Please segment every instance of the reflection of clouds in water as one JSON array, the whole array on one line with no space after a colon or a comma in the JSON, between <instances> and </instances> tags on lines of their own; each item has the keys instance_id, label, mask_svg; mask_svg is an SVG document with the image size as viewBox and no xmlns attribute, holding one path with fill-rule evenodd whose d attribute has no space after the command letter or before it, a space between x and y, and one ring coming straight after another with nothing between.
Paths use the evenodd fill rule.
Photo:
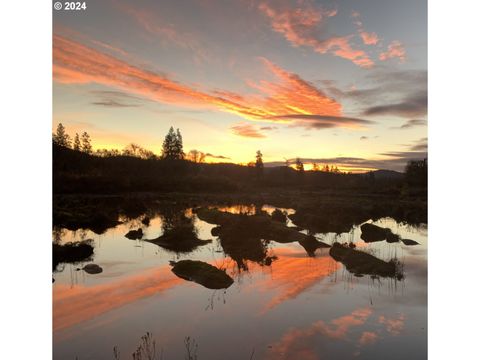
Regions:
<instances>
[{"instance_id":1,"label":"reflection of clouds in water","mask_svg":"<svg viewBox=\"0 0 480 360\"><path fill-rule=\"evenodd\" d=\"M342 266L327 255L315 258L307 257L304 252L300 253L298 250L285 247L275 249L275 255L279 258L271 264L271 277L262 279L255 282L254 287L259 291L270 291L275 290L280 293L273 297L265 306L263 310L265 312L285 301L293 299L336 271Z\"/></svg>"},{"instance_id":2,"label":"reflection of clouds in water","mask_svg":"<svg viewBox=\"0 0 480 360\"><path fill-rule=\"evenodd\" d=\"M376 331L367 330L362 331L360 336L354 340L356 332L349 336L350 331L357 327L365 326L369 318L371 318L374 312L371 306L357 309L346 315L334 319L328 322L321 320L315 322L309 326L301 328L291 328L282 336L280 340L273 344L272 351L268 354L267 358L272 360L280 358L285 359L319 359L318 350L314 347L322 344L322 340L328 340L341 341L351 346L342 346L342 351L350 352L357 356L361 353L358 348L373 344L380 340L382 329L378 327ZM378 317L378 323L384 325L388 334L395 336L399 335L403 330L405 323L405 314L400 314L396 317L389 317L382 315ZM334 357L338 357L338 352ZM324 356L327 353L322 352Z\"/></svg>"},{"instance_id":3,"label":"reflection of clouds in water","mask_svg":"<svg viewBox=\"0 0 480 360\"><path fill-rule=\"evenodd\" d=\"M364 325L373 312L372 308L367 307L357 309L347 315L336 318L327 323L326 321L320 320L305 328L293 328L289 330L283 335L281 339L272 346L273 350L268 356L268 359L276 359L280 358L285 359L318 359L313 348L318 339L318 335L334 340L345 340L351 328Z\"/></svg>"},{"instance_id":4,"label":"reflection of clouds in water","mask_svg":"<svg viewBox=\"0 0 480 360\"><path fill-rule=\"evenodd\" d=\"M72 287L61 284L56 285L53 290L53 326L54 330L60 330L93 318L111 310L167 290L183 282L172 273L169 266L165 266L151 270L123 279L105 284L97 285L89 287L81 286Z\"/></svg>"},{"instance_id":5,"label":"reflection of clouds in water","mask_svg":"<svg viewBox=\"0 0 480 360\"><path fill-rule=\"evenodd\" d=\"M374 332L368 331L364 331L360 337L358 341L359 345L363 346L375 343L378 339L378 334Z\"/></svg>"},{"instance_id":6,"label":"reflection of clouds in water","mask_svg":"<svg viewBox=\"0 0 480 360\"><path fill-rule=\"evenodd\" d=\"M401 314L397 316L399 317L393 318L389 318L383 315L379 317L378 322L385 325L388 332L393 335L399 335L403 329L405 324L405 315Z\"/></svg>"},{"instance_id":7,"label":"reflection of clouds in water","mask_svg":"<svg viewBox=\"0 0 480 360\"><path fill-rule=\"evenodd\" d=\"M229 293L235 303L242 302L238 308L224 307L252 322L267 319L285 308L298 307L298 314L306 316L308 320L295 323L288 319L277 320L281 332L277 342L272 348L269 359L317 359L323 355L329 357L327 344L341 342L340 354L335 354L337 358L350 358L356 351L381 348L378 344L384 338L406 332L405 315L385 312L378 313L374 316L370 307L358 309L349 313L354 307L365 303L359 296L369 297L372 289L370 278L350 278L356 287L355 291L335 291L334 286L345 287L346 279L336 282L337 270L343 267L329 256L328 249L317 251L317 258L309 258L298 243L284 244L269 242L269 255L279 256L269 267L251 263L249 274L243 274L245 282L235 279L238 292ZM148 297L161 306L169 303L165 296L152 296L168 291L169 296L179 294L189 283L175 277L168 266L163 266L172 256L146 242L127 240L124 236L132 227L136 228L138 222L130 221L99 235L87 231L59 232L62 238L78 241L81 237L94 238L97 243L95 260L104 268L104 276L111 276L103 281L101 276L87 278L91 286L77 286L72 289L65 284L66 274L57 274L54 288L54 330L62 336L70 331L90 328L94 333L90 336L102 336L102 327L107 323L123 324L124 306L137 303ZM387 309L392 305L425 306L427 273L426 264L427 228L398 225L391 219L384 219L380 226L388 227L405 238L410 238L420 242L418 246L405 246L401 243L390 244L385 242L368 244L360 240L361 231L357 226L349 233L339 234L317 234L322 241L356 242L358 248L369 248L381 257L396 255L405 263L407 290L397 297L383 296L377 288L373 289L378 296L372 304ZM223 268L229 268L232 261L229 257L225 258L219 243L215 240L210 247L180 257L202 260ZM303 299L321 293L326 294L321 300L327 302L336 301L339 295L351 307L345 312L335 303L333 308L311 310ZM215 239L210 232L215 225L205 223L189 212L185 214L193 217L200 239ZM144 230L148 238L158 237L162 232L162 221L159 215L151 218L150 226ZM224 303L223 292L211 295L206 303L196 304L194 300L181 298L188 304L213 309L213 305ZM248 301L249 293L253 301L257 301L253 312L249 313ZM259 317L256 308L264 313L273 308L277 310ZM389 289L393 287L382 278L382 287ZM262 211L272 212L276 207L263 206ZM116 275L128 275L122 279L111 279ZM136 313L135 306L129 306L128 310ZM162 266L151 270L151 266L158 266L160 261ZM297 315L296 310L290 315L293 319ZM132 271L143 271L132 276ZM329 276L336 281L325 281ZM220 329L227 331L231 328L227 326ZM224 335L227 340L234 335ZM300 327L289 329L293 324ZM412 318L407 309L406 316ZM233 211L241 211L237 206Z\"/></svg>"}]
</instances>

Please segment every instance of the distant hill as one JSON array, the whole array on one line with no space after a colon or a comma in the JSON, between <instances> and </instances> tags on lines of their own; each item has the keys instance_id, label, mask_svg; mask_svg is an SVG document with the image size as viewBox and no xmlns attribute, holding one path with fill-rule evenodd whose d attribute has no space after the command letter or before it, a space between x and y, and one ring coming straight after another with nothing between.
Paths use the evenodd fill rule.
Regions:
<instances>
[{"instance_id":1,"label":"distant hill","mask_svg":"<svg viewBox=\"0 0 480 360\"><path fill-rule=\"evenodd\" d=\"M373 173L376 179L403 179L405 175L404 173L399 172L391 170L385 170L381 169L379 170L373 171Z\"/></svg>"}]
</instances>

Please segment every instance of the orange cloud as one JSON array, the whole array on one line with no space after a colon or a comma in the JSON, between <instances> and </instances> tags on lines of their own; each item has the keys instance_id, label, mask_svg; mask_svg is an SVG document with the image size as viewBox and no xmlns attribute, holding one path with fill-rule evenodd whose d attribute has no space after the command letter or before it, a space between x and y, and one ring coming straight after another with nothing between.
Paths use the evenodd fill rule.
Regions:
<instances>
[{"instance_id":1,"label":"orange cloud","mask_svg":"<svg viewBox=\"0 0 480 360\"><path fill-rule=\"evenodd\" d=\"M402 64L406 59L406 53L405 49L403 45L400 41L396 40L391 42L388 46L388 47L387 51L383 52L379 55L379 59L383 61L397 57Z\"/></svg>"},{"instance_id":2,"label":"orange cloud","mask_svg":"<svg viewBox=\"0 0 480 360\"><path fill-rule=\"evenodd\" d=\"M336 340L345 339L350 328L360 326L364 324L373 312L371 308L362 308L354 311L350 314L334 319L328 324L321 320L314 323L310 326L302 329L294 328L288 331L280 340L272 346L273 350L269 355L269 358L274 359L282 358L283 359L295 359L304 358L299 356L301 354L308 354L308 359L316 359L315 355L311 349L314 335L321 335Z\"/></svg>"},{"instance_id":3,"label":"orange cloud","mask_svg":"<svg viewBox=\"0 0 480 360\"><path fill-rule=\"evenodd\" d=\"M255 138L265 138L265 135L264 135L255 127L251 124L245 123L241 123L235 125L231 127L232 132L236 135L244 137Z\"/></svg>"},{"instance_id":4,"label":"orange cloud","mask_svg":"<svg viewBox=\"0 0 480 360\"><path fill-rule=\"evenodd\" d=\"M97 285L91 287L79 286L72 288L70 286L61 284L55 285L53 289L53 328L55 331L70 327L78 323L86 321L110 311L149 296L166 291L182 282L184 282L170 271L170 267L166 266L151 270L113 282L105 284Z\"/></svg>"},{"instance_id":5,"label":"orange cloud","mask_svg":"<svg viewBox=\"0 0 480 360\"><path fill-rule=\"evenodd\" d=\"M360 67L369 68L373 66L373 62L364 51L353 49L348 41L352 36L336 37L322 39L319 30L325 19L336 15L336 10L325 10L321 8L314 8L312 4L308 2L302 3L303 7L279 9L276 9L265 1L259 5L259 9L270 19L272 28L276 32L280 33L295 47L303 46L312 47L314 51L322 54L331 53L335 55L349 60Z\"/></svg>"},{"instance_id":6,"label":"orange cloud","mask_svg":"<svg viewBox=\"0 0 480 360\"><path fill-rule=\"evenodd\" d=\"M274 77L275 81L263 80L258 83L248 82L251 87L257 90L260 94L243 95L221 90L210 93L172 80L166 74L156 73L130 64L77 42L58 35L54 35L53 48L53 76L55 81L62 83L78 83L82 84L96 83L124 90L158 102L195 107L199 107L215 109L236 114L250 120L268 121L289 123L298 126L311 126L319 119L311 118L306 124L305 119L300 120L296 119L291 115L312 116L330 116L330 126L350 127L343 121L335 121L336 117L340 118L342 110L341 104L329 97L322 91L296 74L288 72L265 58L261 59L264 65Z\"/></svg>"}]
</instances>

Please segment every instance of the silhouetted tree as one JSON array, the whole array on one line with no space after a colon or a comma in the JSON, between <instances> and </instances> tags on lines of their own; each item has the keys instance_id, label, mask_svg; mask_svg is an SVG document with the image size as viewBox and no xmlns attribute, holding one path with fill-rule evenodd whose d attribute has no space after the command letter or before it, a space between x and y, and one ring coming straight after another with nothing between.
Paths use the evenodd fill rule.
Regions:
<instances>
[{"instance_id":1,"label":"silhouetted tree","mask_svg":"<svg viewBox=\"0 0 480 360\"><path fill-rule=\"evenodd\" d=\"M179 129L177 128L175 143L176 150L178 155L178 159L184 159L185 155L183 151L183 139Z\"/></svg>"},{"instance_id":2,"label":"silhouetted tree","mask_svg":"<svg viewBox=\"0 0 480 360\"><path fill-rule=\"evenodd\" d=\"M171 127L168 133L165 137L163 144L162 153L162 158L167 159L173 160L177 160L184 159L185 155L183 151L183 139L178 128L176 134L173 127Z\"/></svg>"},{"instance_id":3,"label":"silhouetted tree","mask_svg":"<svg viewBox=\"0 0 480 360\"><path fill-rule=\"evenodd\" d=\"M97 149L95 153L96 156L103 157L109 157L120 156L120 154L119 150L115 149Z\"/></svg>"},{"instance_id":4,"label":"silhouetted tree","mask_svg":"<svg viewBox=\"0 0 480 360\"><path fill-rule=\"evenodd\" d=\"M427 159L417 161L409 161L406 166L405 171L405 179L408 185L413 186L427 187L428 177L428 166Z\"/></svg>"},{"instance_id":5,"label":"silhouetted tree","mask_svg":"<svg viewBox=\"0 0 480 360\"><path fill-rule=\"evenodd\" d=\"M59 123L57 127L56 132L53 136L53 142L58 145L61 146L66 147L70 147L71 145L70 137L66 132L65 128L62 123Z\"/></svg>"},{"instance_id":6,"label":"silhouetted tree","mask_svg":"<svg viewBox=\"0 0 480 360\"><path fill-rule=\"evenodd\" d=\"M151 151L144 148L134 143L130 143L129 145L125 147L122 151L122 155L136 157L144 159L152 159L156 158L155 154Z\"/></svg>"},{"instance_id":7,"label":"silhouetted tree","mask_svg":"<svg viewBox=\"0 0 480 360\"><path fill-rule=\"evenodd\" d=\"M90 154L92 153L92 149L90 137L87 132L83 132L81 139L82 144L81 149L84 152L88 154Z\"/></svg>"},{"instance_id":8,"label":"silhouetted tree","mask_svg":"<svg viewBox=\"0 0 480 360\"><path fill-rule=\"evenodd\" d=\"M191 149L187 155L187 160L189 160L196 163L202 163L204 162L206 158L206 154L200 151L193 149L192 151Z\"/></svg>"},{"instance_id":9,"label":"silhouetted tree","mask_svg":"<svg viewBox=\"0 0 480 360\"><path fill-rule=\"evenodd\" d=\"M330 172L330 168L328 164L325 164L322 169L323 172Z\"/></svg>"},{"instance_id":10,"label":"silhouetted tree","mask_svg":"<svg viewBox=\"0 0 480 360\"><path fill-rule=\"evenodd\" d=\"M81 147L80 140L78 133L76 133L74 138L73 149L77 151L80 151Z\"/></svg>"},{"instance_id":11,"label":"silhouetted tree","mask_svg":"<svg viewBox=\"0 0 480 360\"><path fill-rule=\"evenodd\" d=\"M312 165L312 170L315 171L319 171L320 169L318 164L314 162Z\"/></svg>"},{"instance_id":12,"label":"silhouetted tree","mask_svg":"<svg viewBox=\"0 0 480 360\"><path fill-rule=\"evenodd\" d=\"M304 167L303 163L300 158L297 158L295 164L295 166L296 170L302 173L304 172Z\"/></svg>"},{"instance_id":13,"label":"silhouetted tree","mask_svg":"<svg viewBox=\"0 0 480 360\"><path fill-rule=\"evenodd\" d=\"M257 177L261 177L263 174L264 165L263 162L263 155L259 149L256 153L256 160L255 165Z\"/></svg>"}]
</instances>

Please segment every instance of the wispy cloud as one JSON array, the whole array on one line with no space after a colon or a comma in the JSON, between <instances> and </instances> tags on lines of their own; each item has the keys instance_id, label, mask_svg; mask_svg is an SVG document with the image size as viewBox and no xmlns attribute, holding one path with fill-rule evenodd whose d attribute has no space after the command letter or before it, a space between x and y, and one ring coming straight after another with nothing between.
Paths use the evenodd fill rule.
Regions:
<instances>
[{"instance_id":1,"label":"wispy cloud","mask_svg":"<svg viewBox=\"0 0 480 360\"><path fill-rule=\"evenodd\" d=\"M408 149L401 151L388 151L377 154L374 158L352 157L344 156L324 158L314 158L310 157L306 158L300 157L301 161L306 164L311 164L315 163L320 164L336 165L343 168L352 169L355 171L365 171L379 169L385 169L403 172L408 161L413 160L422 160L428 157L428 147L427 138L422 138L410 144L404 146ZM275 162L266 162L265 166L269 167L278 166L284 166L284 162L277 161ZM287 160L292 163L295 161L295 157Z\"/></svg>"},{"instance_id":2,"label":"wispy cloud","mask_svg":"<svg viewBox=\"0 0 480 360\"><path fill-rule=\"evenodd\" d=\"M292 126L303 126L301 127L320 129L331 128L340 126L344 127L355 128L364 126L374 124L375 122L368 120L356 118L339 116L335 116L300 114L290 114L288 115L276 116L275 119L283 120L286 119L293 119L297 120Z\"/></svg>"},{"instance_id":3,"label":"wispy cloud","mask_svg":"<svg viewBox=\"0 0 480 360\"><path fill-rule=\"evenodd\" d=\"M336 15L337 11L314 6L310 1L299 2L296 7L283 6L279 6L279 2L274 2L264 1L258 7L270 20L273 31L280 33L295 47L303 46L312 48L316 52L323 54L329 53L348 60L361 67L370 68L375 64L363 50L353 49L350 43L350 39L353 35L326 37L324 29L326 19Z\"/></svg>"},{"instance_id":4,"label":"wispy cloud","mask_svg":"<svg viewBox=\"0 0 480 360\"><path fill-rule=\"evenodd\" d=\"M368 116L387 115L393 115L403 117L409 117L422 116L426 115L427 111L428 100L426 92L421 91L410 95L399 102L382 105L373 106L368 108L364 111L364 115Z\"/></svg>"},{"instance_id":5,"label":"wispy cloud","mask_svg":"<svg viewBox=\"0 0 480 360\"><path fill-rule=\"evenodd\" d=\"M379 68L367 74L362 81L367 84L363 88L351 87L346 89L336 86L336 82L332 80L320 80L327 94L339 100L347 99L371 107L379 105L390 104L394 102L402 102L406 99L417 97L427 98L427 72L422 70L385 71L384 69Z\"/></svg>"},{"instance_id":6,"label":"wispy cloud","mask_svg":"<svg viewBox=\"0 0 480 360\"><path fill-rule=\"evenodd\" d=\"M247 123L242 123L235 125L230 128L234 134L239 136L251 138L265 138L266 136L259 131L258 128L251 124Z\"/></svg>"},{"instance_id":7,"label":"wispy cloud","mask_svg":"<svg viewBox=\"0 0 480 360\"><path fill-rule=\"evenodd\" d=\"M141 26L143 31L164 43L173 45L179 48L185 49L189 51L193 54L195 63L199 63L207 61L209 57L206 46L199 40L197 35L182 30L172 24L158 14L147 9L144 9L136 5L134 6L119 1L115 1L117 8L129 15Z\"/></svg>"},{"instance_id":8,"label":"wispy cloud","mask_svg":"<svg viewBox=\"0 0 480 360\"><path fill-rule=\"evenodd\" d=\"M396 40L390 43L387 50L379 55L379 59L382 61L385 61L389 59L398 58L401 63L405 62L406 58L406 52L404 46L400 41Z\"/></svg>"},{"instance_id":9,"label":"wispy cloud","mask_svg":"<svg viewBox=\"0 0 480 360\"><path fill-rule=\"evenodd\" d=\"M53 70L54 81L65 83L75 83L79 84L96 83L115 88L159 102L199 108L215 109L236 114L249 120L276 122L319 129L327 127L350 127L361 124L365 125L372 123L366 120L342 117L342 105L328 96L319 88L294 73L289 72L265 58L260 58L265 67L273 76L275 80L247 81L248 85L257 91L257 94L244 95L222 90L210 92L172 80L171 76L138 67L59 35L54 35L53 52L54 65ZM113 102L105 101L106 105L117 105Z\"/></svg>"},{"instance_id":10,"label":"wispy cloud","mask_svg":"<svg viewBox=\"0 0 480 360\"><path fill-rule=\"evenodd\" d=\"M208 158L221 159L226 160L230 160L231 158L226 156L220 155L216 155L209 153L208 152L205 156Z\"/></svg>"},{"instance_id":11,"label":"wispy cloud","mask_svg":"<svg viewBox=\"0 0 480 360\"><path fill-rule=\"evenodd\" d=\"M110 107L139 107L146 100L123 92L117 91L107 91L109 90L101 91L95 90L89 92L99 98L98 100L92 102L92 104L101 106Z\"/></svg>"},{"instance_id":12,"label":"wispy cloud","mask_svg":"<svg viewBox=\"0 0 480 360\"><path fill-rule=\"evenodd\" d=\"M409 129L414 127L423 126L427 126L427 120L423 119L412 119L405 122L405 123L398 127L392 127L392 129Z\"/></svg>"},{"instance_id":13,"label":"wispy cloud","mask_svg":"<svg viewBox=\"0 0 480 360\"><path fill-rule=\"evenodd\" d=\"M136 104L131 104L123 103L113 100L100 100L102 101L96 101L91 103L94 105L96 105L108 107L120 107L118 108L125 107L137 107L140 105Z\"/></svg>"}]
</instances>

